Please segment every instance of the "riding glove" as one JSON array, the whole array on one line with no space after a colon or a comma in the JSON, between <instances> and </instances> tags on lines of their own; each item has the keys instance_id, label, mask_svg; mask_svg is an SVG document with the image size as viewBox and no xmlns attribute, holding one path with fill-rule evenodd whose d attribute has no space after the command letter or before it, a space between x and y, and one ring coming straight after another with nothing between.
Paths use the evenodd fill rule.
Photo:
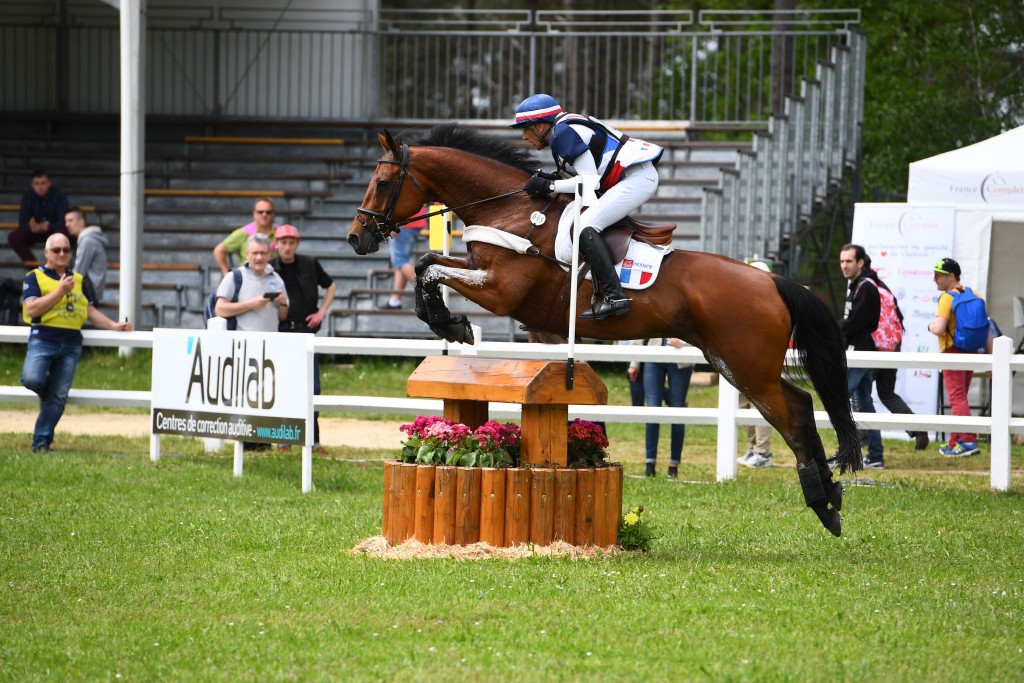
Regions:
<instances>
[{"instance_id":1,"label":"riding glove","mask_svg":"<svg viewBox=\"0 0 1024 683\"><path fill-rule=\"evenodd\" d=\"M554 188L552 180L537 175L529 179L523 187L523 191L530 195L535 197L548 195L552 192Z\"/></svg>"}]
</instances>

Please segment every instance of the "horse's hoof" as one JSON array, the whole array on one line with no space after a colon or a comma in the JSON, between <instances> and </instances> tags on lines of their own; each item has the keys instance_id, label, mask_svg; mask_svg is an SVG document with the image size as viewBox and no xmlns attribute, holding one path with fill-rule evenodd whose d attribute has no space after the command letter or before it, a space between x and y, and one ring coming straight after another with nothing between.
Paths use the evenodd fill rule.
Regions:
<instances>
[{"instance_id":1,"label":"horse's hoof","mask_svg":"<svg viewBox=\"0 0 1024 683\"><path fill-rule=\"evenodd\" d=\"M844 490L841 482L833 482L831 488L826 495L830 505L837 512L841 512L844 494Z\"/></svg>"},{"instance_id":2,"label":"horse's hoof","mask_svg":"<svg viewBox=\"0 0 1024 683\"><path fill-rule=\"evenodd\" d=\"M448 327L448 341L453 342L471 344L475 343L473 332L470 324L467 318L463 316L457 315L452 317L451 322Z\"/></svg>"},{"instance_id":3,"label":"horse's hoof","mask_svg":"<svg viewBox=\"0 0 1024 683\"><path fill-rule=\"evenodd\" d=\"M836 537L841 537L841 532L842 518L838 511L822 506L814 510L825 528Z\"/></svg>"}]
</instances>

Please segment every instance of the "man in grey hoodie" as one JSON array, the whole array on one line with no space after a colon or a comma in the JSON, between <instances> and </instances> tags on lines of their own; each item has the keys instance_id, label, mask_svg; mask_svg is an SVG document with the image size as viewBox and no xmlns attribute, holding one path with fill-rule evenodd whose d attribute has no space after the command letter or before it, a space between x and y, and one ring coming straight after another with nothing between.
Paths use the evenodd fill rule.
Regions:
<instances>
[{"instance_id":1,"label":"man in grey hoodie","mask_svg":"<svg viewBox=\"0 0 1024 683\"><path fill-rule=\"evenodd\" d=\"M65 216L65 224L68 230L69 234L77 238L77 246L74 263L74 271L81 274L89 279L93 288L96 302L101 303L106 282L107 264L106 248L108 244L107 238L99 226L87 226L85 214L78 206L69 209Z\"/></svg>"}]
</instances>

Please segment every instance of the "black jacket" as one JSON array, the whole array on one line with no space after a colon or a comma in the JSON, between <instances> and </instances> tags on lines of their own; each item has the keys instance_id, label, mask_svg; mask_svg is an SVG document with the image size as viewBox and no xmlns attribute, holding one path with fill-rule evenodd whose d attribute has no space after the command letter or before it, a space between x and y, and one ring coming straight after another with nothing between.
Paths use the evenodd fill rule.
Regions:
<instances>
[{"instance_id":1,"label":"black jacket","mask_svg":"<svg viewBox=\"0 0 1024 683\"><path fill-rule=\"evenodd\" d=\"M847 344L855 350L865 350L872 351L877 350L870 334L877 329L880 313L880 299L877 287L874 282L865 282L867 276L863 273L850 283L848 295L846 302L844 318L839 324Z\"/></svg>"}]
</instances>

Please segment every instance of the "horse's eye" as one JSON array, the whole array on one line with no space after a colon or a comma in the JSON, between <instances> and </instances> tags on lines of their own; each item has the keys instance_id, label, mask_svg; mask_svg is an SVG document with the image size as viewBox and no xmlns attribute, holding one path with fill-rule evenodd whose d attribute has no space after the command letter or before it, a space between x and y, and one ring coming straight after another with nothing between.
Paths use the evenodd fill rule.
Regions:
<instances>
[{"instance_id":1,"label":"horse's eye","mask_svg":"<svg viewBox=\"0 0 1024 683\"><path fill-rule=\"evenodd\" d=\"M379 179L376 184L378 192L386 192L392 186L393 182L392 180L384 179Z\"/></svg>"}]
</instances>

